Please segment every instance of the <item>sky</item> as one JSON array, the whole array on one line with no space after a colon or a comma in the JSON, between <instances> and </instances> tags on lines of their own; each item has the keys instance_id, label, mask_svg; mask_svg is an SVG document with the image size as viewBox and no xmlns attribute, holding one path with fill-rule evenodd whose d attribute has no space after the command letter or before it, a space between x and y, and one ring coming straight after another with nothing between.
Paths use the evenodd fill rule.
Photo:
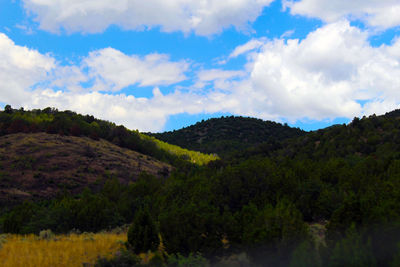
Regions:
<instances>
[{"instance_id":1,"label":"sky","mask_svg":"<svg viewBox=\"0 0 400 267\"><path fill-rule=\"evenodd\" d=\"M347 123L355 117L383 114L400 107L400 1L392 0L196 0L0 0L0 108L8 104L15 108L29 109L51 107L87 114L146 132L159 132L184 127L203 119L232 115L253 117L284 123L307 130L313 130L339 123Z\"/></svg>"}]
</instances>

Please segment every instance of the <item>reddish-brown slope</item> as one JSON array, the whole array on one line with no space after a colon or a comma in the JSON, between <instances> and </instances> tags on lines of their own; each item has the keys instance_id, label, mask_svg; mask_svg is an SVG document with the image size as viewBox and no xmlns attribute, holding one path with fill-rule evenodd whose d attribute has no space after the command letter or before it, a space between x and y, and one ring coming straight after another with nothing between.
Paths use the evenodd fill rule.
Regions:
<instances>
[{"instance_id":1,"label":"reddish-brown slope","mask_svg":"<svg viewBox=\"0 0 400 267\"><path fill-rule=\"evenodd\" d=\"M0 137L0 201L12 201L40 197L48 198L53 197L59 192L65 189L73 193L79 193L84 187L97 188L107 180L116 177L124 183L134 182L142 171L162 177L168 175L171 166L131 150L122 148L104 140L97 141L84 137L64 136L41 133L29 134L19 133Z\"/></svg>"}]
</instances>

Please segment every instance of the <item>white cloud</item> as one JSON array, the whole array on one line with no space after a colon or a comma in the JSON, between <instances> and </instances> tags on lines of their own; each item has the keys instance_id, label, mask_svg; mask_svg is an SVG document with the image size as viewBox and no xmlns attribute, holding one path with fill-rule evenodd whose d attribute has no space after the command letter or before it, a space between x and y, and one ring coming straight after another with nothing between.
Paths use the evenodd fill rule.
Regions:
<instances>
[{"instance_id":1,"label":"white cloud","mask_svg":"<svg viewBox=\"0 0 400 267\"><path fill-rule=\"evenodd\" d=\"M36 51L28 48L17 45L3 33L0 33L0 102L15 103L29 99L29 96L25 93L32 86L38 82L46 78L47 74L55 67L55 60L48 55L43 55Z\"/></svg>"},{"instance_id":2,"label":"white cloud","mask_svg":"<svg viewBox=\"0 0 400 267\"><path fill-rule=\"evenodd\" d=\"M198 79L201 81L213 81L222 79L224 80L229 79L234 77L243 76L245 72L241 71L230 71L218 69L210 69L208 70L203 70L198 73Z\"/></svg>"},{"instance_id":3,"label":"white cloud","mask_svg":"<svg viewBox=\"0 0 400 267\"><path fill-rule=\"evenodd\" d=\"M285 118L291 120L296 120L304 118L321 119L340 117L351 117L367 113L387 111L387 108L399 106L400 100L400 41L398 40L389 46L371 47L368 41L368 34L355 27L351 27L347 21L342 21L333 24L329 24L311 33L302 41L294 39L285 41L280 39L266 41L260 50L251 54L252 59L248 64L249 77L235 87L229 97L237 99L240 103L231 108L234 113L267 118ZM367 100L368 105L362 107L357 100Z\"/></svg>"},{"instance_id":4,"label":"white cloud","mask_svg":"<svg viewBox=\"0 0 400 267\"><path fill-rule=\"evenodd\" d=\"M75 32L93 33L102 32L111 25L116 25L129 30L141 30L149 28L160 27L162 31L168 32L179 31L186 33L194 32L200 35L208 35L216 33L232 26L240 30L248 28L248 23L255 20L261 13L264 7L268 6L273 0L227 0L223 1L217 0L148 0L144 1L138 0L99 0L95 1L89 0L23 0L25 9L35 16L35 20L39 23L41 29L56 33L62 28L70 33Z\"/></svg>"},{"instance_id":5,"label":"white cloud","mask_svg":"<svg viewBox=\"0 0 400 267\"><path fill-rule=\"evenodd\" d=\"M142 58L135 55L130 56L112 48L108 48L89 53L91 54L84 60L84 64L89 68L89 75L96 79L97 86L102 90L111 91L118 91L127 86L137 84L140 86L153 86L174 84L186 79L184 72L188 70L189 65L186 61L174 62L170 62L168 55L156 54L150 54Z\"/></svg>"},{"instance_id":6,"label":"white cloud","mask_svg":"<svg viewBox=\"0 0 400 267\"><path fill-rule=\"evenodd\" d=\"M353 0L350 1L346 0L302 0L300 1L284 0L284 5L290 9L291 14L296 14L310 17L319 18L327 22L334 22L344 18L351 19L360 19L366 22L370 26L386 29L400 25L400 2L397 0Z\"/></svg>"},{"instance_id":7,"label":"white cloud","mask_svg":"<svg viewBox=\"0 0 400 267\"><path fill-rule=\"evenodd\" d=\"M368 41L368 33L350 25L346 20L335 23L328 24L311 33L303 40L292 39L286 40L279 39L271 40L264 39L257 49L246 51L248 62L243 70L238 71L215 69L197 71L191 87L164 94L156 87L153 91L153 98L138 98L131 95L106 93L100 91L114 92L126 86L136 84L137 86L170 84L182 80L188 67L187 62L172 62L165 56L156 54L140 57L133 55L126 55L119 51L109 48L90 53L78 66L59 66L52 57L27 48L15 45L6 35L0 33L0 102L8 103L18 107L33 108L56 107L61 110L67 109L123 124L130 128L145 131L158 131L162 130L169 116L182 113L192 114L222 112L276 120L287 119L292 121L304 119L333 119L337 117L351 117L375 113L380 114L399 107L400 101L400 37L391 44L373 48ZM93 88L83 88L80 83L93 79L97 79ZM366 104L359 105L360 100ZM139 75L134 70L140 70Z\"/></svg>"},{"instance_id":8,"label":"white cloud","mask_svg":"<svg viewBox=\"0 0 400 267\"><path fill-rule=\"evenodd\" d=\"M228 60L229 59L235 58L241 55L257 49L264 45L264 44L266 41L266 39L265 38L261 38L259 39L253 39L243 45L241 45L235 48L233 52L228 56Z\"/></svg>"},{"instance_id":9,"label":"white cloud","mask_svg":"<svg viewBox=\"0 0 400 267\"><path fill-rule=\"evenodd\" d=\"M0 102L10 104L14 107L23 107L27 109L42 108L49 106L63 110L67 109L86 114L92 114L100 118L123 124L132 129L157 131L162 129L169 115L184 112L202 112L202 105L192 106L197 101L194 96L188 94L182 95L178 92L166 96L162 95L158 89L154 90L154 97L149 99L145 98L138 98L122 94L118 95L96 92L103 85L103 91L116 91L124 87L138 83L140 86L169 84L184 79L183 72L189 67L187 62L169 62L167 56L156 54L147 55L143 58L125 55L119 51L109 48L97 51L88 55L80 66L60 66L51 56L41 54L37 51L17 45L4 34L0 33ZM93 88L83 88L81 84L93 78L98 79ZM189 109L185 103L191 104ZM87 72L82 70L87 68Z\"/></svg>"}]
</instances>

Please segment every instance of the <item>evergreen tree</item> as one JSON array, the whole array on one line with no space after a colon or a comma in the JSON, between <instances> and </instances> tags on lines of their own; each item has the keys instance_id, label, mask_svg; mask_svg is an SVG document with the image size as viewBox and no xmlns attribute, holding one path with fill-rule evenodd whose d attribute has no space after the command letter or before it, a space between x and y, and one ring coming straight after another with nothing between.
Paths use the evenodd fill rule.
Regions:
<instances>
[{"instance_id":1,"label":"evergreen tree","mask_svg":"<svg viewBox=\"0 0 400 267\"><path fill-rule=\"evenodd\" d=\"M132 224L129 228L128 233L128 243L132 246L135 253L146 252L150 250L153 251L157 249L159 244L158 230L148 210L146 209L142 209L137 211Z\"/></svg>"}]
</instances>

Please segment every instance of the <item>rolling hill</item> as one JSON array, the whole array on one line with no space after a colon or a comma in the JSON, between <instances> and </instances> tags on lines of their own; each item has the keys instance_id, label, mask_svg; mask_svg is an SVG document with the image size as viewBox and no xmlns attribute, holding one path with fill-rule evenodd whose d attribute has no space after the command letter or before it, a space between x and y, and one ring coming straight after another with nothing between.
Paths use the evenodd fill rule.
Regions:
<instances>
[{"instance_id":1,"label":"rolling hill","mask_svg":"<svg viewBox=\"0 0 400 267\"><path fill-rule=\"evenodd\" d=\"M218 157L181 148L175 145L171 145L155 138L106 121L96 119L92 116L77 114L71 111L59 111L53 108L38 110L27 111L8 108L5 112L0 112L0 202L7 203L18 202L29 199L35 200L53 198L63 191L76 195L86 187L96 191L102 188L105 182L113 178L117 178L121 184L127 184L136 180L142 172L160 177L167 177L172 169L179 168L191 168L193 164L202 165Z\"/></svg>"},{"instance_id":2,"label":"rolling hill","mask_svg":"<svg viewBox=\"0 0 400 267\"><path fill-rule=\"evenodd\" d=\"M87 137L65 136L43 133L17 133L0 137L0 201L11 202L22 200L38 198L52 198L64 190L76 195L86 187L94 189L101 188L106 181L114 177L118 178L121 183L126 184L133 182L139 177L140 173L145 172L160 177L168 176L172 169L170 165L135 151L115 145L103 139L94 140Z\"/></svg>"},{"instance_id":3,"label":"rolling hill","mask_svg":"<svg viewBox=\"0 0 400 267\"><path fill-rule=\"evenodd\" d=\"M215 118L199 122L193 125L177 130L168 132L151 134L155 137L168 143L177 145L181 147L205 153L214 153L222 157L225 157L233 153L244 150L262 143L271 143L280 142L289 138L293 138L305 135L307 133L297 128L292 128L286 125L270 121L264 121L260 119L230 116L228 117Z\"/></svg>"}]
</instances>

